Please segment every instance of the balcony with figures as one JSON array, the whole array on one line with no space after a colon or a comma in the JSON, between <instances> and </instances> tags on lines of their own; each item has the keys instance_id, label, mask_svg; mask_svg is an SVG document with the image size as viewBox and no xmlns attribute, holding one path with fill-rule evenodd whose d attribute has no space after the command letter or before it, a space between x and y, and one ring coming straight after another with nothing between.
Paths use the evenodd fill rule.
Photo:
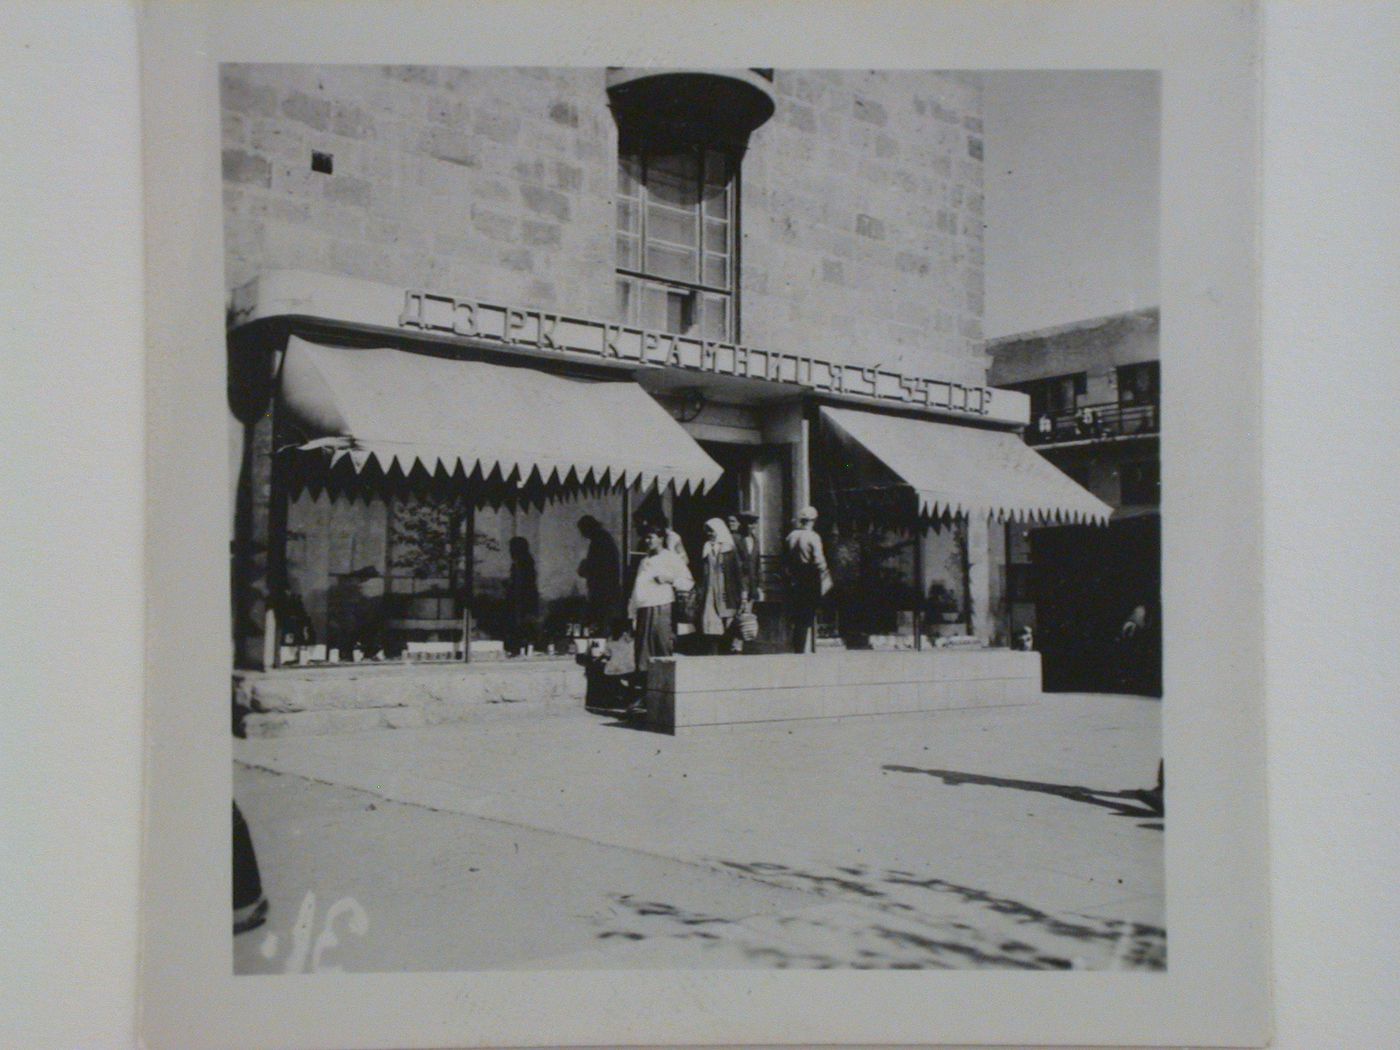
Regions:
<instances>
[{"instance_id":1,"label":"balcony with figures","mask_svg":"<svg viewBox=\"0 0 1400 1050\"><path fill-rule=\"evenodd\" d=\"M1111 403L1078 405L1073 408L1057 411L1047 410L1032 414L1032 420L1024 432L1027 444L1045 449L1106 442L1126 441L1158 437L1160 428L1161 414L1160 404L1152 403L1126 404L1115 402Z\"/></svg>"}]
</instances>

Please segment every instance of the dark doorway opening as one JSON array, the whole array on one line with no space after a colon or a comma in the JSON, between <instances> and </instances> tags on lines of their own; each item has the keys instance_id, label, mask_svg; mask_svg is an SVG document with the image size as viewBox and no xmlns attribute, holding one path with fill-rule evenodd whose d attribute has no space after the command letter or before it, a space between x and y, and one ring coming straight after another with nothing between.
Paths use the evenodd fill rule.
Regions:
<instances>
[{"instance_id":1,"label":"dark doorway opening","mask_svg":"<svg viewBox=\"0 0 1400 1050\"><path fill-rule=\"evenodd\" d=\"M1036 608L1036 646L1042 654L1044 688L1048 691L1120 692L1156 696L1162 695L1160 517L1154 514L1113 522L1108 527L1072 526L1038 529L1031 533L1031 586ZM1145 623L1125 638L1122 627L1139 605L1145 612Z\"/></svg>"},{"instance_id":2,"label":"dark doorway opening","mask_svg":"<svg viewBox=\"0 0 1400 1050\"><path fill-rule=\"evenodd\" d=\"M724 470L722 477L702 494L679 496L674 502L672 527L680 535L692 562L703 548L705 522L712 518L725 519L730 515L749 508L750 481L754 464L761 446L700 441L701 446Z\"/></svg>"}]
</instances>

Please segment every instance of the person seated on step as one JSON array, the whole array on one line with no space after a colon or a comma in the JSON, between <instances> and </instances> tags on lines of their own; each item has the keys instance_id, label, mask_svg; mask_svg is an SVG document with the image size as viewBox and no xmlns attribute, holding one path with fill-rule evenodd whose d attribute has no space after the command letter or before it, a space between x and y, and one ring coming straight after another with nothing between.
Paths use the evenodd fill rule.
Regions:
<instances>
[{"instance_id":1,"label":"person seated on step","mask_svg":"<svg viewBox=\"0 0 1400 1050\"><path fill-rule=\"evenodd\" d=\"M635 639L632 634L630 622L624 617L614 619L606 643L579 656L578 661L585 667L587 679L586 706L591 709L618 710L626 708L632 703L636 689Z\"/></svg>"}]
</instances>

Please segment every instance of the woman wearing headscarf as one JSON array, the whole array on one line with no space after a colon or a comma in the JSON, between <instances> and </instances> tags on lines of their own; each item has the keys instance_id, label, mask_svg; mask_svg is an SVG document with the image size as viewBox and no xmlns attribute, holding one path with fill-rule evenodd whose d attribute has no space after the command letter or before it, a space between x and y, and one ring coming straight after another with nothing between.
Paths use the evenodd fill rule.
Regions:
<instances>
[{"instance_id":1,"label":"woman wearing headscarf","mask_svg":"<svg viewBox=\"0 0 1400 1050\"><path fill-rule=\"evenodd\" d=\"M705 525L706 540L701 551L701 569L696 598L697 630L705 639L707 651L713 654L718 653L729 630L730 622L736 613L747 610L749 593L746 574L730 530L722 519L712 517Z\"/></svg>"}]
</instances>

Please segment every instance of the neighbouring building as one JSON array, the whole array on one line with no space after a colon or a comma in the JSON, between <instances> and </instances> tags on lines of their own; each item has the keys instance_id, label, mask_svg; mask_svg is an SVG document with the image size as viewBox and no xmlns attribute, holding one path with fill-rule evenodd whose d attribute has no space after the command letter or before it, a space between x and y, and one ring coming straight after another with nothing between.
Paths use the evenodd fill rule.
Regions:
<instances>
[{"instance_id":1,"label":"neighbouring building","mask_svg":"<svg viewBox=\"0 0 1400 1050\"><path fill-rule=\"evenodd\" d=\"M1031 625L1043 655L1046 686L1061 689L1121 689L1161 694L1160 603L1160 398L1159 311L1153 308L992 340L987 347L992 359L988 382L1030 397L1030 421L1025 438L1042 456L1114 509L1107 529L1018 523L1009 534L1007 584L1012 630ZM1122 626L1137 606L1144 606L1149 618L1147 645L1137 645L1126 658L1119 638Z\"/></svg>"},{"instance_id":2,"label":"neighbouring building","mask_svg":"<svg viewBox=\"0 0 1400 1050\"><path fill-rule=\"evenodd\" d=\"M524 647L562 651L572 635L600 630L599 610L620 612L639 518L664 513L694 555L709 517L753 514L761 564L760 647L783 644L781 542L797 507L816 505L836 585L819 624L823 645L913 649L940 635L972 635L989 645L1006 644L1014 621L1004 588L1009 522L1102 520L1109 508L1021 443L1037 395L992 388L983 342L982 95L975 75L922 72L570 69L229 65L221 73L231 400L239 463L234 530L234 641L240 666L266 669L310 647L321 662L384 656L471 658Z\"/></svg>"}]
</instances>

